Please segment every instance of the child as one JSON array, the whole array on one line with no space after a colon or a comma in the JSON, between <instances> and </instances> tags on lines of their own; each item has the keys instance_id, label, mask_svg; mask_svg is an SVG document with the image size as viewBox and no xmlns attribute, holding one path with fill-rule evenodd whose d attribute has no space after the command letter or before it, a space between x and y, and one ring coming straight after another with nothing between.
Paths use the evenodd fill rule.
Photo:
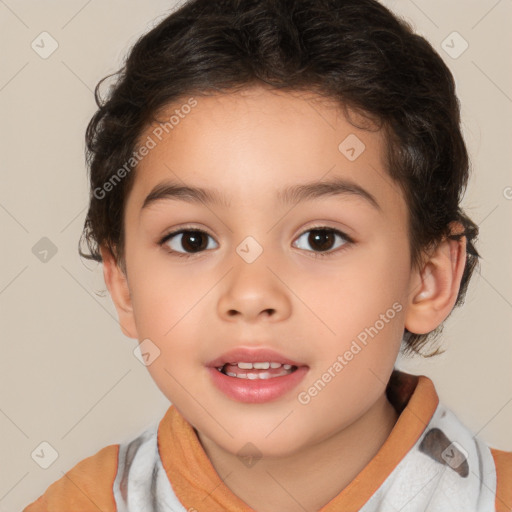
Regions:
<instances>
[{"instance_id":1,"label":"child","mask_svg":"<svg viewBox=\"0 0 512 512\"><path fill-rule=\"evenodd\" d=\"M90 253L81 255L103 262L104 274L124 335L139 340L141 357L159 388L173 404L163 418L134 439L105 447L72 468L24 512L57 511L255 511L259 512L330 511L512 511L512 453L490 448L440 403L431 379L394 370L398 351L422 353L454 307L461 303L478 257L473 243L479 229L458 206L468 179L468 157L460 129L459 108L452 75L432 47L375 0L189 0L137 42L106 102L95 93L99 108L87 128L91 197L84 233Z\"/></svg>"}]
</instances>

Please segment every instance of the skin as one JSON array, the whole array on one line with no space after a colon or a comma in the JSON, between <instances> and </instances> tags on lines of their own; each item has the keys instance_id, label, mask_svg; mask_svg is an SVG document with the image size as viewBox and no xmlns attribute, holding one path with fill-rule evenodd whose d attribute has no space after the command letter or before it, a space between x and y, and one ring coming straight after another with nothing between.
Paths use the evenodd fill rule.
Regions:
<instances>
[{"instance_id":1,"label":"skin","mask_svg":"<svg viewBox=\"0 0 512 512\"><path fill-rule=\"evenodd\" d=\"M305 510L318 510L346 487L380 449L398 418L384 392L399 350L404 326L414 333L426 333L437 327L449 314L455 302L465 261L465 241L445 240L425 258L421 268L412 268L407 234L408 212L402 193L385 171L385 138L380 131L358 129L348 122L341 110L312 94L280 92L261 87L252 87L236 93L196 98L198 103L140 163L124 211L126 276L106 249L102 250L105 280L116 307L124 334L140 341L149 338L162 353L147 369L160 389L192 425L214 467L230 489L257 512L296 511L298 502ZM212 385L205 363L229 350L236 347L269 347L310 367L300 386L276 400L258 405L233 401ZM335 177L349 178L374 196L380 209L358 195L326 196L287 206L279 204L275 194L286 186ZM347 349L363 328L371 326L396 302L402 309L306 406L298 402L297 394L308 389ZM157 201L140 212L145 198L155 185L171 178L188 185L220 189L230 201L229 207L191 203L174 199ZM180 235L160 246L161 237L184 226L206 231L205 250L183 259L171 253L171 249L187 253ZM313 257L319 246L308 242L308 230L318 226L338 229L353 239L353 243L337 237L325 258ZM337 146L351 133L365 143L365 150L354 162L347 159ZM235 250L248 235L256 239L264 252L248 265ZM236 453L250 440L263 456L251 469L242 464ZM142 134L141 141L151 134L154 126Z\"/></svg>"}]
</instances>

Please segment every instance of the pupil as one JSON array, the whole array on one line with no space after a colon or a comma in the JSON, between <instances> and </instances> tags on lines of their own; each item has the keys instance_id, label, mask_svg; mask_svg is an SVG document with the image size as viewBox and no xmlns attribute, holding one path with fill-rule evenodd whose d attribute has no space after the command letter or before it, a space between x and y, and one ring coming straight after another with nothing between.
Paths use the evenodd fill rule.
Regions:
<instances>
[{"instance_id":1,"label":"pupil","mask_svg":"<svg viewBox=\"0 0 512 512\"><path fill-rule=\"evenodd\" d=\"M330 249L334 240L334 236L331 232L323 230L311 230L308 241L313 248L316 244L320 251L324 251Z\"/></svg>"},{"instance_id":2,"label":"pupil","mask_svg":"<svg viewBox=\"0 0 512 512\"><path fill-rule=\"evenodd\" d=\"M185 232L182 237L182 246L186 251L191 252L199 251L206 248L206 244L204 242L204 236L202 241L202 234L197 232Z\"/></svg>"}]
</instances>

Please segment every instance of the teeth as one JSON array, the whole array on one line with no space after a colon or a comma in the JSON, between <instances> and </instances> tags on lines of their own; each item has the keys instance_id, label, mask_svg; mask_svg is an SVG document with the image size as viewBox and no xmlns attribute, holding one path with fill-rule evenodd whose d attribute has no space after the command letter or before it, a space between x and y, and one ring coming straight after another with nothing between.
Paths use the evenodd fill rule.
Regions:
<instances>
[{"instance_id":1,"label":"teeth","mask_svg":"<svg viewBox=\"0 0 512 512\"><path fill-rule=\"evenodd\" d=\"M221 367L217 367L218 371L230 377L253 380L262 379L268 379L287 375L291 373L293 366L288 364L283 364L276 362L270 362L256 362L252 363L248 362L230 362ZM266 370L270 368L275 370L280 368L280 372L269 372L259 371L256 373L245 372L241 373L236 373L232 371L223 370L226 365L233 367L237 367L243 370L249 370L253 369L262 370Z\"/></svg>"},{"instance_id":2,"label":"teeth","mask_svg":"<svg viewBox=\"0 0 512 512\"><path fill-rule=\"evenodd\" d=\"M252 363L248 362L240 362L236 363L229 363L237 366L241 369L265 369L272 368L276 369L282 366L281 363L273 362L256 362ZM290 369L292 365L282 365L286 369Z\"/></svg>"},{"instance_id":3,"label":"teeth","mask_svg":"<svg viewBox=\"0 0 512 512\"><path fill-rule=\"evenodd\" d=\"M257 362L253 363L253 368L258 369L267 369L270 367L270 363L268 362Z\"/></svg>"},{"instance_id":4,"label":"teeth","mask_svg":"<svg viewBox=\"0 0 512 512\"><path fill-rule=\"evenodd\" d=\"M231 372L224 372L227 376L241 379L258 380L256 379L265 380L270 379L287 375L293 372L291 369L285 370L284 368L278 373L273 374L269 372L247 373L241 373L239 374Z\"/></svg>"}]
</instances>

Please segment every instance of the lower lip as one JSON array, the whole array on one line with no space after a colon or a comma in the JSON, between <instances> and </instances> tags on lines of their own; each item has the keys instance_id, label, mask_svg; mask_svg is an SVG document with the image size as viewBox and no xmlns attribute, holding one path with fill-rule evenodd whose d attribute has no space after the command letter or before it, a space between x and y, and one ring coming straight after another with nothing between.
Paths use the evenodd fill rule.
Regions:
<instances>
[{"instance_id":1,"label":"lower lip","mask_svg":"<svg viewBox=\"0 0 512 512\"><path fill-rule=\"evenodd\" d=\"M230 398L240 402L251 403L262 403L278 399L298 385L308 371L308 367L302 366L288 375L266 379L242 379L228 376L213 367L208 368L215 386Z\"/></svg>"}]
</instances>

